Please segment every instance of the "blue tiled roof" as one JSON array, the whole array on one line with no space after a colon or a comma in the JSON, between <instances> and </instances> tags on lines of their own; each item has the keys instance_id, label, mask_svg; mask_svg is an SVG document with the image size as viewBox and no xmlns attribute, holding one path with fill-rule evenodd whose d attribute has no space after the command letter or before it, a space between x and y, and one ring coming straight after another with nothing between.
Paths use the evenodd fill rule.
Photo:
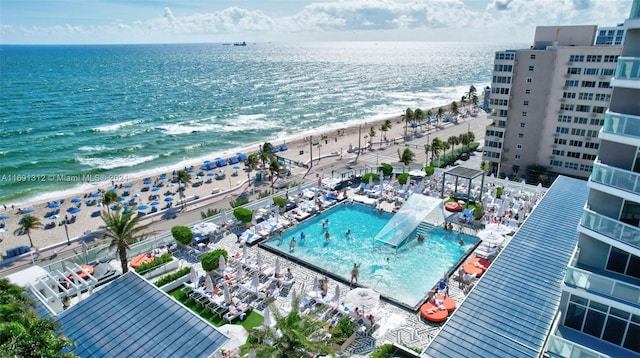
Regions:
<instances>
[{"instance_id":1,"label":"blue tiled roof","mask_svg":"<svg viewBox=\"0 0 640 358\"><path fill-rule=\"evenodd\" d=\"M133 272L129 272L60 314L55 319L61 324L64 335L74 341L77 345L71 352L81 357L209 357L229 339L208 323Z\"/></svg>"},{"instance_id":2,"label":"blue tiled roof","mask_svg":"<svg viewBox=\"0 0 640 358\"><path fill-rule=\"evenodd\" d=\"M560 287L568 263L577 242L577 226L589 192L585 181L560 176L547 192L545 196L477 284L427 348L425 353L431 357L537 357L543 346L560 302L561 292Z\"/></svg>"}]
</instances>

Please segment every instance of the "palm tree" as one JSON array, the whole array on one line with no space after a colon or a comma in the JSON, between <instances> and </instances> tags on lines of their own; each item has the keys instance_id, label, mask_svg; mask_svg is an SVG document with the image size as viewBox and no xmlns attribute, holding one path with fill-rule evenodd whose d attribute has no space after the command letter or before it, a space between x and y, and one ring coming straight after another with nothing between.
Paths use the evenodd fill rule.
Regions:
<instances>
[{"instance_id":1,"label":"palm tree","mask_svg":"<svg viewBox=\"0 0 640 358\"><path fill-rule=\"evenodd\" d=\"M474 94L472 97L472 105L475 106L478 101L478 96Z\"/></svg>"},{"instance_id":2,"label":"palm tree","mask_svg":"<svg viewBox=\"0 0 640 358\"><path fill-rule=\"evenodd\" d=\"M380 143L380 147L382 147L383 141L383 134L385 134L384 136L386 137L386 133L389 129L389 128L386 122L382 124L380 128L380 132L381 138Z\"/></svg>"},{"instance_id":3,"label":"palm tree","mask_svg":"<svg viewBox=\"0 0 640 358\"><path fill-rule=\"evenodd\" d=\"M453 152L454 146L458 144L459 143L458 138L458 136L451 136L447 139L447 143L450 145L451 149L451 152Z\"/></svg>"},{"instance_id":4,"label":"palm tree","mask_svg":"<svg viewBox=\"0 0 640 358\"><path fill-rule=\"evenodd\" d=\"M34 247L32 239L30 234L32 230L37 229L42 229L43 225L37 217L30 215L26 215L19 221L19 227L13 231L14 235L19 235L22 233L26 233L29 239L30 247Z\"/></svg>"},{"instance_id":5,"label":"palm tree","mask_svg":"<svg viewBox=\"0 0 640 358\"><path fill-rule=\"evenodd\" d=\"M475 139L475 134L472 132L471 131L467 132L467 133L469 141L469 143L473 142Z\"/></svg>"},{"instance_id":6,"label":"palm tree","mask_svg":"<svg viewBox=\"0 0 640 358\"><path fill-rule=\"evenodd\" d=\"M451 104L451 111L453 115L457 115L459 114L459 110L458 103L455 101L454 100Z\"/></svg>"},{"instance_id":7,"label":"palm tree","mask_svg":"<svg viewBox=\"0 0 640 358\"><path fill-rule=\"evenodd\" d=\"M473 85L472 84L469 88L468 97L466 97L470 100L472 100L473 96L475 96L477 91L475 86ZM471 103L472 105L476 103L476 101L472 101Z\"/></svg>"},{"instance_id":8,"label":"palm tree","mask_svg":"<svg viewBox=\"0 0 640 358\"><path fill-rule=\"evenodd\" d=\"M432 140L431 147L431 161L433 161L434 157L438 157L438 159L440 155L440 151L441 151L443 147L443 143L439 138L435 138Z\"/></svg>"},{"instance_id":9,"label":"palm tree","mask_svg":"<svg viewBox=\"0 0 640 358\"><path fill-rule=\"evenodd\" d=\"M269 165L269 173L270 173L272 177L271 184L272 189L278 177L277 175L280 171L281 167L279 162L275 160L272 160ZM276 177L275 178L275 179L272 178Z\"/></svg>"},{"instance_id":10,"label":"palm tree","mask_svg":"<svg viewBox=\"0 0 640 358\"><path fill-rule=\"evenodd\" d=\"M425 118L425 114L423 110L419 108L417 108L414 113L414 117L416 121L420 121L424 119Z\"/></svg>"},{"instance_id":11,"label":"palm tree","mask_svg":"<svg viewBox=\"0 0 640 358\"><path fill-rule=\"evenodd\" d=\"M408 165L415 160L415 153L412 152L409 148L405 148L401 153L400 149L397 150L399 158L399 161L403 163L404 165Z\"/></svg>"},{"instance_id":12,"label":"palm tree","mask_svg":"<svg viewBox=\"0 0 640 358\"><path fill-rule=\"evenodd\" d=\"M410 108L407 108L405 112L405 136L407 135L407 131L409 124L409 123L413 121L415 117L414 111Z\"/></svg>"},{"instance_id":13,"label":"palm tree","mask_svg":"<svg viewBox=\"0 0 640 358\"><path fill-rule=\"evenodd\" d=\"M150 233L142 233L148 228L150 224L143 225L139 225L140 217L133 211L126 214L121 213L120 208L112 212L102 212L101 215L105 225L100 228L105 229L104 238L110 240L109 248L116 248L116 254L120 259L123 274L128 271L128 264L127 251L129 248L129 244L145 239Z\"/></svg>"},{"instance_id":14,"label":"palm tree","mask_svg":"<svg viewBox=\"0 0 640 358\"><path fill-rule=\"evenodd\" d=\"M117 203L119 198L117 192L113 191L108 191L103 194L102 199L102 203L104 207L105 207L107 211L110 211L110 206L115 203Z\"/></svg>"},{"instance_id":15,"label":"palm tree","mask_svg":"<svg viewBox=\"0 0 640 358\"><path fill-rule=\"evenodd\" d=\"M437 111L438 125L442 120L442 118L444 114L444 109L443 107L439 107Z\"/></svg>"},{"instance_id":16,"label":"palm tree","mask_svg":"<svg viewBox=\"0 0 640 358\"><path fill-rule=\"evenodd\" d=\"M262 168L266 168L266 163L267 161L271 161L272 157L272 155L270 152L266 151L263 151L259 153L259 158L262 163Z\"/></svg>"},{"instance_id":17,"label":"palm tree","mask_svg":"<svg viewBox=\"0 0 640 358\"><path fill-rule=\"evenodd\" d=\"M257 357L297 357L309 358L314 357L314 354L329 355L334 354L334 351L325 339L326 332L322 327L326 324L321 320L317 320L313 314L306 316L299 315L300 298L297 298L292 304L292 310L286 315L282 315L279 309L272 305L270 307L275 323L275 327L260 327L252 328L249 332L246 348L255 350Z\"/></svg>"},{"instance_id":18,"label":"palm tree","mask_svg":"<svg viewBox=\"0 0 640 358\"><path fill-rule=\"evenodd\" d=\"M426 158L426 162L425 166L428 166L429 164L429 155L431 151L432 147L432 145L428 143L424 145L424 147Z\"/></svg>"},{"instance_id":19,"label":"palm tree","mask_svg":"<svg viewBox=\"0 0 640 358\"><path fill-rule=\"evenodd\" d=\"M430 130L431 120L432 115L433 117L433 113L431 109L430 109L426 111L426 116L428 119L427 123L428 127L428 130Z\"/></svg>"},{"instance_id":20,"label":"palm tree","mask_svg":"<svg viewBox=\"0 0 640 358\"><path fill-rule=\"evenodd\" d=\"M468 133L461 133L458 137L458 142L463 146L465 146L469 144L470 142Z\"/></svg>"},{"instance_id":21,"label":"palm tree","mask_svg":"<svg viewBox=\"0 0 640 358\"><path fill-rule=\"evenodd\" d=\"M184 184L186 188L186 184L190 183L191 176L190 175L187 171L183 170L179 170L176 174L175 179L178 183L179 186L178 191L179 191L182 204L182 209L184 210L185 208L184 191L182 187L183 183Z\"/></svg>"},{"instance_id":22,"label":"palm tree","mask_svg":"<svg viewBox=\"0 0 640 358\"><path fill-rule=\"evenodd\" d=\"M257 154L253 153L255 154L250 154L247 158L246 164L250 171L256 169L257 166L260 160L260 159Z\"/></svg>"},{"instance_id":23,"label":"palm tree","mask_svg":"<svg viewBox=\"0 0 640 358\"><path fill-rule=\"evenodd\" d=\"M464 94L461 98L460 104L463 110L464 110L467 103L467 98Z\"/></svg>"},{"instance_id":24,"label":"palm tree","mask_svg":"<svg viewBox=\"0 0 640 358\"><path fill-rule=\"evenodd\" d=\"M372 126L370 127L369 136L370 143L371 145L376 134L375 128ZM370 149L373 150L373 148Z\"/></svg>"}]
</instances>

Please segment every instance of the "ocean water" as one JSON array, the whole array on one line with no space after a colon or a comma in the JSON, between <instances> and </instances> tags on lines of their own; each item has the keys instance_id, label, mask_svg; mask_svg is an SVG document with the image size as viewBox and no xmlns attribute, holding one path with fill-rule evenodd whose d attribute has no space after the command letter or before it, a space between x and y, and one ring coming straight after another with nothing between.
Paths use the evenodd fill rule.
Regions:
<instances>
[{"instance_id":1,"label":"ocean water","mask_svg":"<svg viewBox=\"0 0 640 358\"><path fill-rule=\"evenodd\" d=\"M275 144L308 131L333 128L399 114L407 108L425 108L458 100L472 83L480 90L490 82L494 51L505 48L504 44L392 42L284 43L259 43L241 47L212 44L54 46L0 46L0 203L23 202L57 195L60 190L80 190L100 182L138 177L145 174L234 153L240 148L270 140Z\"/></svg>"}]
</instances>

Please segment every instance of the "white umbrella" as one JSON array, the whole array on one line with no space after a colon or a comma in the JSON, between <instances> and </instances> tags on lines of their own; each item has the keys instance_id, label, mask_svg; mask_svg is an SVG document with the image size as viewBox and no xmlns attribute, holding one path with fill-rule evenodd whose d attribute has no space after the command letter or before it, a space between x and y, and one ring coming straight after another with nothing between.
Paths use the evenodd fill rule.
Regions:
<instances>
[{"instance_id":1,"label":"white umbrella","mask_svg":"<svg viewBox=\"0 0 640 358\"><path fill-rule=\"evenodd\" d=\"M353 309L356 307L362 307L368 310L378 306L380 301L380 294L372 289L359 287L351 290L346 294L344 299L345 305Z\"/></svg>"},{"instance_id":2,"label":"white umbrella","mask_svg":"<svg viewBox=\"0 0 640 358\"><path fill-rule=\"evenodd\" d=\"M226 267L226 263L224 255L220 255L219 258L219 268L218 268L220 272L224 272L224 271Z\"/></svg>"},{"instance_id":3,"label":"white umbrella","mask_svg":"<svg viewBox=\"0 0 640 358\"><path fill-rule=\"evenodd\" d=\"M229 286L226 284L224 284L223 287L224 302L227 304L230 304L231 302L231 295L229 290Z\"/></svg>"},{"instance_id":4,"label":"white umbrella","mask_svg":"<svg viewBox=\"0 0 640 358\"><path fill-rule=\"evenodd\" d=\"M484 231L485 231L489 230L501 235L505 235L511 232L513 228L510 228L504 225L495 223L497 224L487 224Z\"/></svg>"},{"instance_id":5,"label":"white umbrella","mask_svg":"<svg viewBox=\"0 0 640 358\"><path fill-rule=\"evenodd\" d=\"M267 328L272 328L274 325L275 327L275 322L272 321L271 317L271 313L269 307L267 306L264 310L263 315L264 319L263 326Z\"/></svg>"},{"instance_id":6,"label":"white umbrella","mask_svg":"<svg viewBox=\"0 0 640 358\"><path fill-rule=\"evenodd\" d=\"M281 268L280 267L280 262L279 257L277 257L275 263L275 269L274 273L276 277L278 277L280 273Z\"/></svg>"},{"instance_id":7,"label":"white umbrella","mask_svg":"<svg viewBox=\"0 0 640 358\"><path fill-rule=\"evenodd\" d=\"M242 261L246 263L247 262L248 254L247 250L247 246L246 243L243 247Z\"/></svg>"},{"instance_id":8,"label":"white umbrella","mask_svg":"<svg viewBox=\"0 0 640 358\"><path fill-rule=\"evenodd\" d=\"M526 184L526 182L523 178L523 180L521 180L520 184L520 188L518 189L522 192L523 191Z\"/></svg>"},{"instance_id":9,"label":"white umbrella","mask_svg":"<svg viewBox=\"0 0 640 358\"><path fill-rule=\"evenodd\" d=\"M197 286L199 275L195 266L193 266L191 267L190 276L190 281L195 285L193 286Z\"/></svg>"},{"instance_id":10,"label":"white umbrella","mask_svg":"<svg viewBox=\"0 0 640 358\"><path fill-rule=\"evenodd\" d=\"M369 178L369 189L372 189L374 185L374 179L372 174Z\"/></svg>"},{"instance_id":11,"label":"white umbrella","mask_svg":"<svg viewBox=\"0 0 640 358\"><path fill-rule=\"evenodd\" d=\"M338 285L336 285L335 293L331 301L335 303L336 309L339 305L340 297L340 286Z\"/></svg>"},{"instance_id":12,"label":"white umbrella","mask_svg":"<svg viewBox=\"0 0 640 358\"><path fill-rule=\"evenodd\" d=\"M394 182L396 181L396 174L394 171L392 174L391 181Z\"/></svg>"},{"instance_id":13,"label":"white umbrella","mask_svg":"<svg viewBox=\"0 0 640 358\"><path fill-rule=\"evenodd\" d=\"M206 275L205 282L205 289L207 293L211 293L212 295L213 291L214 287L213 288L213 283L210 276L208 275Z\"/></svg>"},{"instance_id":14,"label":"white umbrella","mask_svg":"<svg viewBox=\"0 0 640 358\"><path fill-rule=\"evenodd\" d=\"M221 222L223 223L227 222L227 215L226 211L222 211L221 216Z\"/></svg>"},{"instance_id":15,"label":"white umbrella","mask_svg":"<svg viewBox=\"0 0 640 358\"><path fill-rule=\"evenodd\" d=\"M258 271L254 271L253 274L252 281L251 285L253 289L257 292L260 282L259 278Z\"/></svg>"},{"instance_id":16,"label":"white umbrella","mask_svg":"<svg viewBox=\"0 0 640 358\"><path fill-rule=\"evenodd\" d=\"M536 195L540 194L540 193L542 190L542 185L540 182L536 187L535 193Z\"/></svg>"},{"instance_id":17,"label":"white umbrella","mask_svg":"<svg viewBox=\"0 0 640 358\"><path fill-rule=\"evenodd\" d=\"M497 245L502 243L505 239L505 237L497 232L495 231L484 229L486 230L482 230L477 233L477 237L485 243Z\"/></svg>"},{"instance_id":18,"label":"white umbrella","mask_svg":"<svg viewBox=\"0 0 640 358\"><path fill-rule=\"evenodd\" d=\"M507 177L505 177L503 183L503 188L506 190L508 186L509 182L509 178Z\"/></svg>"},{"instance_id":19,"label":"white umbrella","mask_svg":"<svg viewBox=\"0 0 640 358\"><path fill-rule=\"evenodd\" d=\"M236 277L238 281L241 281L245 275L244 269L242 265L241 264L237 266L237 273Z\"/></svg>"},{"instance_id":20,"label":"white umbrella","mask_svg":"<svg viewBox=\"0 0 640 358\"><path fill-rule=\"evenodd\" d=\"M258 267L258 271L259 270L261 269L263 265L263 261L261 255L260 250L257 250L257 254L256 263Z\"/></svg>"},{"instance_id":21,"label":"white umbrella","mask_svg":"<svg viewBox=\"0 0 640 358\"><path fill-rule=\"evenodd\" d=\"M254 226L258 225L257 224L257 217L255 209L252 213L251 225Z\"/></svg>"}]
</instances>

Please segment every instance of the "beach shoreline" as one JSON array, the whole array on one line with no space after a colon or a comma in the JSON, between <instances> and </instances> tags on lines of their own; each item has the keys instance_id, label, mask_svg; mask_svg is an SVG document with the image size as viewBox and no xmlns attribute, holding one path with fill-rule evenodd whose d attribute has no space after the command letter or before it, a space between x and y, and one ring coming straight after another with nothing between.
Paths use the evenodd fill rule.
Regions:
<instances>
[{"instance_id":1,"label":"beach shoreline","mask_svg":"<svg viewBox=\"0 0 640 358\"><path fill-rule=\"evenodd\" d=\"M207 172L200 178L195 177L204 160L197 158L186 163L182 161L171 167L161 167L151 175L151 170L131 175L114 176L113 182L105 181L94 184L84 184L69 190L48 193L46 198L39 197L16 204L5 203L7 208L0 207L0 215L9 215L3 222L7 231L0 234L0 253L4 254L6 249L22 245L30 245L26 235L16 236L12 232L19 227L19 221L22 216L17 210L34 210L30 214L39 218L43 225L50 224L52 228L45 230L33 230L32 237L35 247L44 247L67 241L67 232L69 238L81 237L85 232L97 230L103 221L94 213L102 209L94 205L85 205L93 200L99 201L100 197L91 197L90 194L111 189L117 185L119 196L128 191L127 201L133 198L137 205L147 205L149 211L151 202L159 202L156 206L160 208L170 205L176 208L178 200L177 186L170 184L170 180L164 180L165 186L155 193L144 191L143 188L152 186L143 182L145 178L155 184L163 173L170 179L173 171L192 167L194 171L190 183L203 182L198 186L189 185L185 190L185 197L190 198L198 197L201 199L197 207L203 208L222 199L212 194L218 192L224 192L242 187L248 188L247 182L255 173L246 171L242 163L238 164L241 169L233 170L231 165ZM357 153L347 153L348 146L357 147L359 142L366 147L365 138L372 126L377 133L372 142L379 146L386 142L382 138L386 137L390 142L398 138L402 138L405 132L401 114L381 119L358 121L348 126L333 124L327 127L313 129L295 136L266 140L276 146L285 143L289 150L277 154L295 163L307 163L311 158L315 161L319 153L323 158L331 153L345 160L354 159ZM250 144L237 151L248 155L257 151L262 142ZM228 150L221 153L211 153L208 158L218 157L227 158L237 150ZM211 173L220 169L225 169L225 179L215 180ZM381 136L380 127L387 120L391 121L392 128ZM308 170L301 166L292 166L291 170L294 175L302 174ZM65 217L71 218L75 215L75 223L66 225L61 224ZM57 209L49 207L50 203L64 199ZM59 210L53 219L45 218L45 214ZM169 196L175 198L175 201L163 201ZM150 195L159 195L153 201ZM358 138L360 126L362 137ZM435 113L438 107L430 109ZM313 146L313 142L321 145ZM441 107L449 108L448 104ZM70 214L71 209L76 213Z\"/></svg>"}]
</instances>

